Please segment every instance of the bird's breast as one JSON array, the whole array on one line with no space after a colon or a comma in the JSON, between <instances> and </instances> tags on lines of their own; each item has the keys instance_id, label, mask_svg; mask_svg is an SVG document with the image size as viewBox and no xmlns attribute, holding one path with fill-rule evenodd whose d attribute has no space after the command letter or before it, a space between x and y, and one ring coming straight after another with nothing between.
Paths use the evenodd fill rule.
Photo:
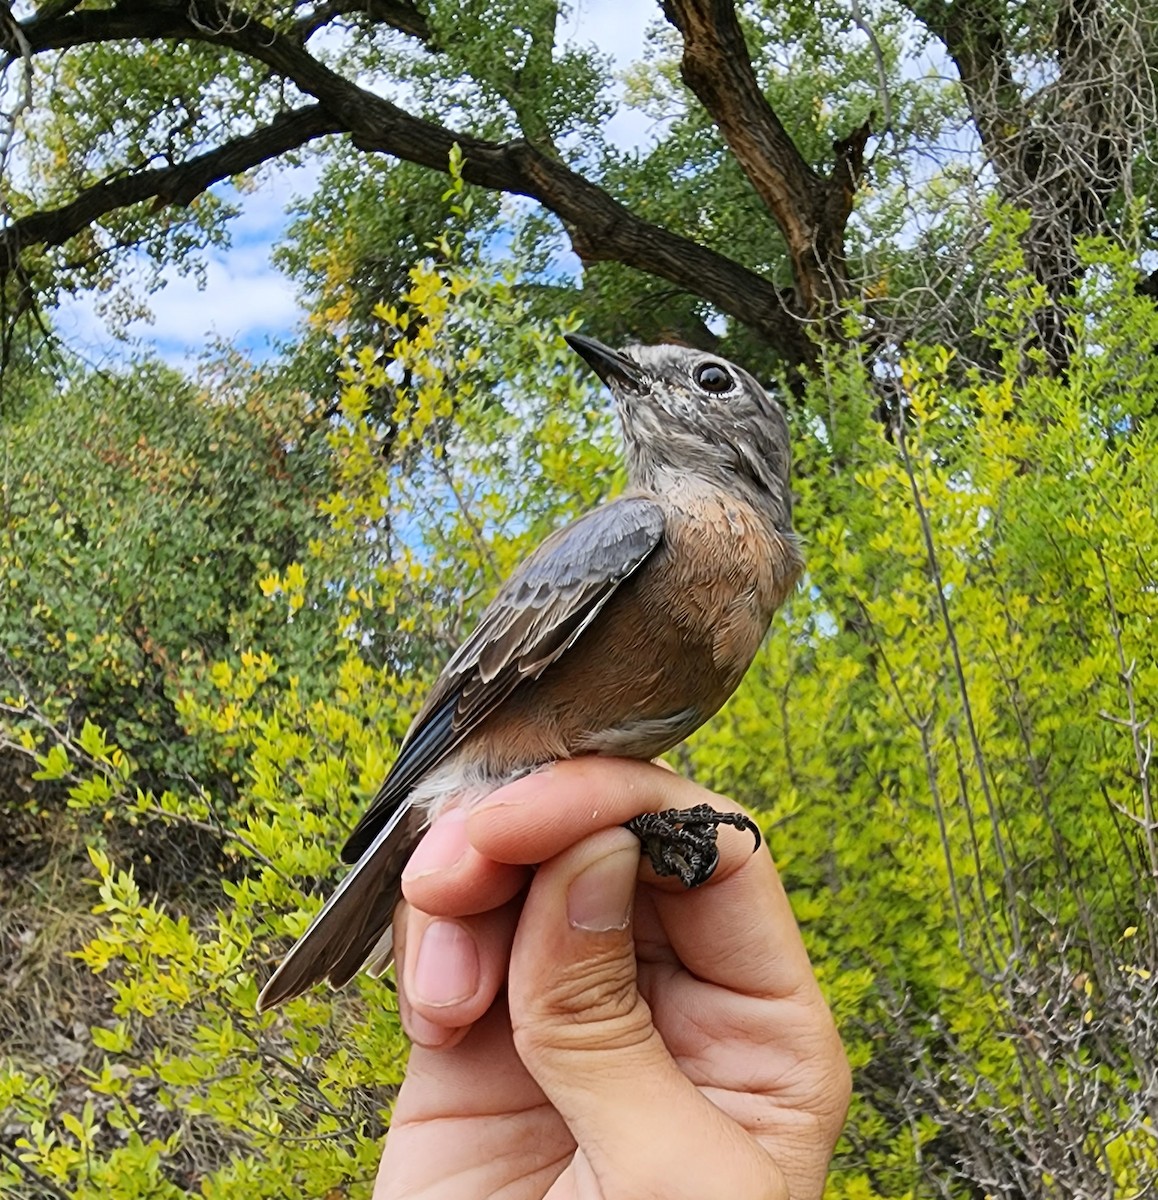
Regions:
<instances>
[{"instance_id":1,"label":"bird's breast","mask_svg":"<svg viewBox=\"0 0 1158 1200\"><path fill-rule=\"evenodd\" d=\"M796 547L747 504L712 491L688 489L664 496L664 541L637 572L620 586L578 641L537 679L524 683L470 739L467 755L483 755L496 770L594 751L650 758L672 747L715 713L734 691L758 649L775 610L793 588L802 567Z\"/></svg>"},{"instance_id":2,"label":"bird's breast","mask_svg":"<svg viewBox=\"0 0 1158 1200\"><path fill-rule=\"evenodd\" d=\"M669 551L668 563L653 585L664 598L684 642L714 681L718 693L717 708L735 690L759 648L773 614L794 587L802 566L794 543L781 535L747 503L714 491L705 493L689 489L686 495L675 494L665 526L665 542Z\"/></svg>"}]
</instances>

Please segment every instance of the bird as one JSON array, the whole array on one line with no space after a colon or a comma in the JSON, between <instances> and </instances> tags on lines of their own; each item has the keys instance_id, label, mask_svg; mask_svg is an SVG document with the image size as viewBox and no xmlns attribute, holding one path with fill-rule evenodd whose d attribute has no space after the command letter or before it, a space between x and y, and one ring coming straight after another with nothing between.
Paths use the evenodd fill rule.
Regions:
<instances>
[{"instance_id":1,"label":"bird","mask_svg":"<svg viewBox=\"0 0 1158 1200\"><path fill-rule=\"evenodd\" d=\"M718 711L739 684L763 640L775 612L796 586L804 564L793 528L789 431L784 410L750 373L720 357L677 344L629 345L618 351L590 337L571 333L565 339L609 388L618 411L626 462L626 489L545 538L512 572L444 667L410 726L386 780L341 850L351 869L263 988L257 1008L265 1012L324 980L337 990L364 968L380 976L392 961L392 921L406 861L435 815L452 805L471 805L502 786L551 762L592 754L651 760L675 746ZM699 809L641 816L627 825L639 835L658 873L679 874L688 887L705 881L716 864L715 827L726 823L760 831L746 816Z\"/></svg>"}]
</instances>

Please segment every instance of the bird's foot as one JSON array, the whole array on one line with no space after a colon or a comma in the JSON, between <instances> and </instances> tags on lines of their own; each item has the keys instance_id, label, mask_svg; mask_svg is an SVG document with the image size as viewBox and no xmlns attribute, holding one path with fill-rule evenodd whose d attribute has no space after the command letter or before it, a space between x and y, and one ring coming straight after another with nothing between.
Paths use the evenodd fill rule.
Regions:
<instances>
[{"instance_id":1,"label":"bird's foot","mask_svg":"<svg viewBox=\"0 0 1158 1200\"><path fill-rule=\"evenodd\" d=\"M718 828L724 824L753 833L757 850L763 841L760 830L747 814L714 810L706 803L689 809L640 814L624 826L639 838L656 874L662 876L678 876L686 888L700 886L710 878L718 865L719 851L716 844Z\"/></svg>"}]
</instances>

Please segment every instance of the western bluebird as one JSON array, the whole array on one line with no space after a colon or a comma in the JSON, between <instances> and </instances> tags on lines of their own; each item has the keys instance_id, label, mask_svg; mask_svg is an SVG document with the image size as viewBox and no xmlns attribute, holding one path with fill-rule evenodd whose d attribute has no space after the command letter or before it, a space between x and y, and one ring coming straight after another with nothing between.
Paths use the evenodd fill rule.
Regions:
<instances>
[{"instance_id":1,"label":"western bluebird","mask_svg":"<svg viewBox=\"0 0 1158 1200\"><path fill-rule=\"evenodd\" d=\"M392 961L392 914L401 894L401 872L432 817L448 805L468 805L547 762L591 753L651 759L677 744L716 712L737 687L764 637L773 613L794 587L803 565L792 529L788 430L783 411L750 374L719 358L677 345L632 346L617 352L588 337L566 339L611 388L621 418L629 484L626 491L546 538L501 587L472 632L447 663L412 723L383 786L341 851L354 866L264 988L257 1004L262 1011L295 996L323 978L340 988L367 963L378 974ZM646 815L628 825L641 836L658 872L680 874L689 886L707 879L717 860L715 825L751 823L706 809Z\"/></svg>"}]
</instances>

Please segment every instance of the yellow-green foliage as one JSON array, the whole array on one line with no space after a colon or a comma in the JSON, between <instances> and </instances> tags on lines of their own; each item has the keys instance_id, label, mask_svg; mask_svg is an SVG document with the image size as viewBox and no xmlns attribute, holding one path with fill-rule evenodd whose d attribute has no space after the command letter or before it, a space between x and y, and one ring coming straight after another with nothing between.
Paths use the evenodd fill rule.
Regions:
<instances>
[{"instance_id":1,"label":"yellow-green foliage","mask_svg":"<svg viewBox=\"0 0 1158 1200\"><path fill-rule=\"evenodd\" d=\"M845 1200L1001 1191L1025 1181L1031 1195L1059 1194L1079 1171L1106 1182L1101 1193L1132 1197L1158 1172L1153 1129L1139 1100L1155 1052L1130 1017L1155 1003L1155 839L1148 755L1158 672L1152 629L1158 614L1158 451L1151 414L1158 403L1158 320L1110 249L1090 247L1094 268L1073 312L1074 362L1064 380L1047 376L1032 345L1035 294L1013 263L985 334L1002 353L1005 370L989 379L957 372L949 349L913 348L889 382L899 420L881 426L878 390L855 352L831 355L793 416L798 523L810 571L737 696L680 758L702 780L758 807L861 1082L829 1194ZM324 612L331 628L318 671L285 663L261 637L207 666L194 687L171 681L184 738L233 775L221 789L158 786L94 721L70 737L9 712L4 735L38 755L41 778L71 780L70 813L88 833L101 931L82 953L108 983L110 1010L90 1030L99 1064L74 1087L25 1062L0 1069L0 1125L20 1126L15 1159L0 1158L0 1192L36 1194L37 1178L69 1196L122 1200L158 1197L366 1196L406 1053L390 988L361 979L340 997L318 992L260 1019L252 1011L259 982L321 904L344 832L376 786L423 690L497 582L545 531L615 486L615 460L605 403L573 369L557 329L528 322L512 282L426 264L414 270L409 292L378 313L397 341L385 360L364 349L349 360L340 417L328 429L330 490L318 500L328 526L292 561L259 564L248 586L288 630ZM226 867L215 912L184 912L145 894L104 848L99 831L106 813L221 830Z\"/></svg>"},{"instance_id":2,"label":"yellow-green foliage","mask_svg":"<svg viewBox=\"0 0 1158 1200\"><path fill-rule=\"evenodd\" d=\"M993 303L988 335L1003 352L1004 372L995 378L954 375L952 352L937 348L908 354L894 380L908 415L885 434L869 411L869 383L856 359L830 363L797 421L799 517L809 570L804 589L725 714L694 740L693 764L716 784L767 812L770 840L862 1080L843 1171L833 1179L834 1196L923 1194L930 1174L947 1182L961 1158L989 1159L992 1176L965 1175L995 1191L1059 1195L1136 1194L1158 1178L1153 1110L1142 1097L1155 1081L1156 1033L1139 1034L1137 1014L1155 1009L1158 859L1150 753L1158 674L1154 630L1158 618L1158 448L1152 415L1158 402L1157 323L1152 306L1131 296L1128 270L1106 246L1087 247L1096 266L1072 318L1075 358L1064 381L1037 368L1030 334L1036 297L1017 277Z\"/></svg>"}]
</instances>

